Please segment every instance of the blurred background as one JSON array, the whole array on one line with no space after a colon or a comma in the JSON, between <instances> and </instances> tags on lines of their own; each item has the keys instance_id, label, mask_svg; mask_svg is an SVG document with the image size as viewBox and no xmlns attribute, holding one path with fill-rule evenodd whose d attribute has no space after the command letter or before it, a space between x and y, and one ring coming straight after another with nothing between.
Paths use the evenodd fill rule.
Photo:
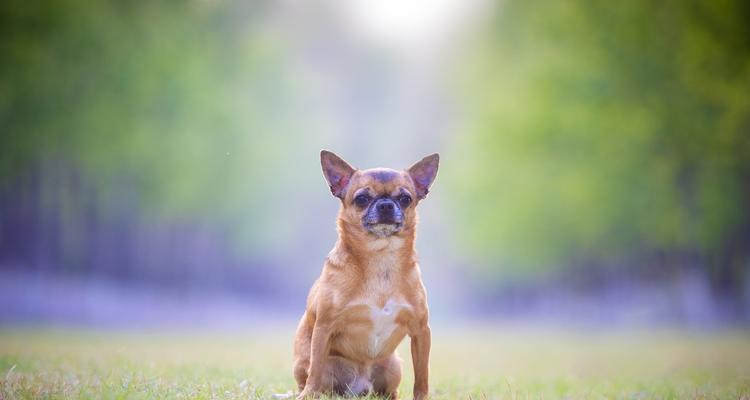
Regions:
<instances>
[{"instance_id":1,"label":"blurred background","mask_svg":"<svg viewBox=\"0 0 750 400\"><path fill-rule=\"evenodd\" d=\"M441 152L441 168L428 200L422 202L418 246L434 324L517 323L615 327L668 326L707 328L748 325L750 313L750 4L740 1L628 1L615 5L597 1L384 0L179 1L5 1L0 4L0 315L1 325L150 326L233 327L292 321L303 311L306 295L336 237L334 220L340 202L331 196L320 171L319 149L332 149L355 166L404 168L428 153Z\"/></svg>"}]
</instances>

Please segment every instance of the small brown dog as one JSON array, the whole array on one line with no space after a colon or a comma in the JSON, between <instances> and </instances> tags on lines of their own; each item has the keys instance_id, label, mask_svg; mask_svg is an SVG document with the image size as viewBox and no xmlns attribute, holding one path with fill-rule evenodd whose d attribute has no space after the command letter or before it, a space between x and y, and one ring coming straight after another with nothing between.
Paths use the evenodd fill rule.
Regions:
<instances>
[{"instance_id":1,"label":"small brown dog","mask_svg":"<svg viewBox=\"0 0 750 400\"><path fill-rule=\"evenodd\" d=\"M326 260L320 277L313 285L309 294L306 309L297 329L294 347L294 375L300 391L297 400L327 393L346 395L362 395L370 392L396 399L401 376L401 361L394 351L406 335L410 336L415 377L414 399L425 399L428 393L428 364L432 333L428 324L428 306L414 247L417 219L416 206L426 195L437 173L439 156L434 154L424 158L405 171L382 169L356 170L333 153L325 150L320 152L323 172L332 192L342 203L338 217L338 240Z\"/></svg>"}]
</instances>

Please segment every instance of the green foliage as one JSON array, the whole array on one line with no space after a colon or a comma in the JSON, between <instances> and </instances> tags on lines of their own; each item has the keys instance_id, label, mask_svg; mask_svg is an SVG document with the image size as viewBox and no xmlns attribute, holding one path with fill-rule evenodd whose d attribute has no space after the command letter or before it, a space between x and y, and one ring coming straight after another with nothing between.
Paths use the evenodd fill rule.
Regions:
<instances>
[{"instance_id":1,"label":"green foliage","mask_svg":"<svg viewBox=\"0 0 750 400\"><path fill-rule=\"evenodd\" d=\"M722 252L735 233L749 225L750 119L750 10L745 2L673 1L657 3L638 1L616 4L581 0L568 2L510 1L500 6L473 65L469 105L472 124L456 143L464 157L452 176L458 202L472 206L463 208L466 243L491 258L499 258L513 265L539 269L579 262L621 260L652 251L696 251L708 255Z\"/></svg>"},{"instance_id":2,"label":"green foliage","mask_svg":"<svg viewBox=\"0 0 750 400\"><path fill-rule=\"evenodd\" d=\"M35 165L42 175L54 173L61 166L71 166L95 186L102 207L121 206L122 201L138 201L139 216L177 221L186 218L233 226L239 239L262 247L268 235L255 228L268 223L267 200L257 189L269 192L290 186L288 165L308 149L302 145L308 142L291 118L296 108L289 96L292 86L285 71L282 48L258 21L265 11L261 2L138 2L61 0L53 2L7 1L0 5L0 128L0 177L6 181ZM62 212L76 221L75 213L90 212L92 204L84 204L80 193L68 194L68 209ZM47 191L63 204L71 183L58 190L50 186ZM122 196L122 187L134 193ZM310 152L311 163L317 154Z\"/></svg>"}]
</instances>

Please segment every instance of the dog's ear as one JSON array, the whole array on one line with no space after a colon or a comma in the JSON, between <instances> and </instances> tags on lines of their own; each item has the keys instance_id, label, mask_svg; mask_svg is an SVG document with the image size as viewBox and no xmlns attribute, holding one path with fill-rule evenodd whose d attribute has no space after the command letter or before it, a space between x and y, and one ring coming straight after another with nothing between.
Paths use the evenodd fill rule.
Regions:
<instances>
[{"instance_id":1,"label":"dog's ear","mask_svg":"<svg viewBox=\"0 0 750 400\"><path fill-rule=\"evenodd\" d=\"M356 170L347 163L347 162L332 152L325 150L321 150L320 156L323 173L333 195L342 199L344 198L345 190L351 177Z\"/></svg>"},{"instance_id":2,"label":"dog's ear","mask_svg":"<svg viewBox=\"0 0 750 400\"><path fill-rule=\"evenodd\" d=\"M423 199L429 191L429 189L435 178L438 170L439 160L439 154L435 153L425 157L410 167L407 171L414 182L418 198Z\"/></svg>"}]
</instances>

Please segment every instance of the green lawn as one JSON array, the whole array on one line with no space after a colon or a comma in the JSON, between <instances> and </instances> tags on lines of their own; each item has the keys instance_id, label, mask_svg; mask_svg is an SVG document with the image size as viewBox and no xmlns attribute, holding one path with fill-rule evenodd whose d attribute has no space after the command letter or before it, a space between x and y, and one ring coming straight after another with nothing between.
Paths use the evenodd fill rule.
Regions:
<instances>
[{"instance_id":1,"label":"green lawn","mask_svg":"<svg viewBox=\"0 0 750 400\"><path fill-rule=\"evenodd\" d=\"M518 329L477 329L454 331L434 327L431 369L432 399L504 399L603 398L750 399L750 337L747 332L699 333L681 333L674 331L642 332L571 332ZM291 341L293 328L287 327L270 332L204 333L165 332L152 333L136 332L125 333L61 330L0 330L0 399L29 398L207 398L270 399L273 393L284 393L295 387L291 375ZM398 350L406 363L401 390L402 397L409 398L412 379L408 348Z\"/></svg>"}]
</instances>

